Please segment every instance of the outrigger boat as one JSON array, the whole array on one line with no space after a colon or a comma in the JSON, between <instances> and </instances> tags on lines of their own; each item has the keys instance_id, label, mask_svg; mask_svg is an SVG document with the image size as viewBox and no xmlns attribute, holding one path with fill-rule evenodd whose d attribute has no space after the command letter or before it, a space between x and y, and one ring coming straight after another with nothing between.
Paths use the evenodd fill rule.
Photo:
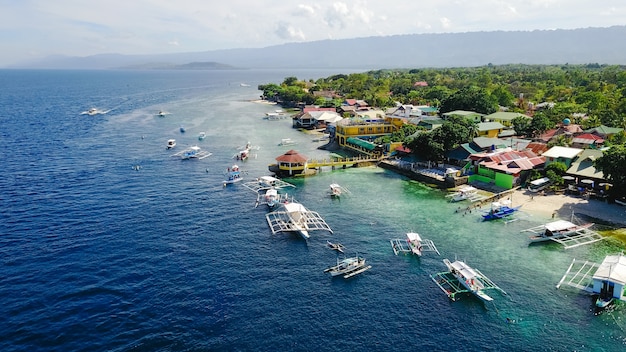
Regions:
<instances>
[{"instance_id":1,"label":"outrigger boat","mask_svg":"<svg viewBox=\"0 0 626 352\"><path fill-rule=\"evenodd\" d=\"M243 186L257 193L257 198L255 206L256 208L261 204L267 204L270 209L281 203L287 202L287 195L281 195L278 190L289 187L295 187L295 185L281 180L272 176L263 176L258 178L254 181L243 183Z\"/></svg>"},{"instance_id":2,"label":"outrigger boat","mask_svg":"<svg viewBox=\"0 0 626 352\"><path fill-rule=\"evenodd\" d=\"M327 240L326 244L330 249L335 250L339 252L344 253L344 251L345 247L340 243L334 243Z\"/></svg>"},{"instance_id":3,"label":"outrigger boat","mask_svg":"<svg viewBox=\"0 0 626 352\"><path fill-rule=\"evenodd\" d=\"M295 232L305 239L311 238L310 237L309 231L318 230L323 230L333 232L329 226L317 212L310 211L301 204L296 202L288 202L283 204L283 209L266 214L266 219L273 234L281 232Z\"/></svg>"},{"instance_id":4,"label":"outrigger boat","mask_svg":"<svg viewBox=\"0 0 626 352\"><path fill-rule=\"evenodd\" d=\"M458 261L451 262L447 259L443 260L449 271L431 275L431 278L450 299L456 301L456 295L460 293L471 293L484 302L489 302L494 299L483 291L491 289L497 290L506 295L506 292L499 287L478 270L471 267L462 261Z\"/></svg>"},{"instance_id":5,"label":"outrigger boat","mask_svg":"<svg viewBox=\"0 0 626 352\"><path fill-rule=\"evenodd\" d=\"M597 295L595 305L598 310L604 309L616 300L626 301L626 256L622 253L615 255L610 255L605 257L602 263L587 262L573 260L566 272L556 286L558 289L563 284L577 288L593 295Z\"/></svg>"},{"instance_id":6,"label":"outrigger boat","mask_svg":"<svg viewBox=\"0 0 626 352\"><path fill-rule=\"evenodd\" d=\"M245 160L249 157L251 150L257 150L261 148L259 147L252 147L249 141L245 146L237 148L240 150L233 156L233 157L238 160Z\"/></svg>"},{"instance_id":7,"label":"outrigger boat","mask_svg":"<svg viewBox=\"0 0 626 352\"><path fill-rule=\"evenodd\" d=\"M277 145L282 146L287 146L296 145L297 143L290 138L285 138L281 140L281 142Z\"/></svg>"},{"instance_id":8,"label":"outrigger boat","mask_svg":"<svg viewBox=\"0 0 626 352\"><path fill-rule=\"evenodd\" d=\"M225 186L229 184L233 184L242 181L241 171L240 170L238 166L239 165L233 165L233 166L227 169L226 178L223 184Z\"/></svg>"},{"instance_id":9,"label":"outrigger boat","mask_svg":"<svg viewBox=\"0 0 626 352\"><path fill-rule=\"evenodd\" d=\"M343 187L336 183L332 183L331 185L330 183L330 193L331 197L339 197L343 194L349 194L350 192L347 188Z\"/></svg>"},{"instance_id":10,"label":"outrigger boat","mask_svg":"<svg viewBox=\"0 0 626 352\"><path fill-rule=\"evenodd\" d=\"M253 181L242 184L247 188L255 192L258 192L270 188L282 189L283 188L291 187L295 188L296 186L292 184L272 176L262 176Z\"/></svg>"},{"instance_id":11,"label":"outrigger boat","mask_svg":"<svg viewBox=\"0 0 626 352\"><path fill-rule=\"evenodd\" d=\"M457 202L467 200L474 202L486 198L478 193L478 189L472 186L467 185L460 188L455 192L448 195L446 197L450 198L450 202Z\"/></svg>"},{"instance_id":12,"label":"outrigger boat","mask_svg":"<svg viewBox=\"0 0 626 352\"><path fill-rule=\"evenodd\" d=\"M581 225L577 225L569 221L562 220L558 220L521 231L523 232L530 232L534 235L529 236L530 244L535 243L549 241L554 241L564 245L566 249L575 247L586 244L594 243L603 239L601 235L596 232L588 229L595 224L591 223L586 223Z\"/></svg>"},{"instance_id":13,"label":"outrigger boat","mask_svg":"<svg viewBox=\"0 0 626 352\"><path fill-rule=\"evenodd\" d=\"M257 198L256 202L255 207L257 207L262 204L265 204L271 209L282 203L287 201L287 195L283 196L279 194L277 189L273 187L266 189L264 193L262 192L258 192Z\"/></svg>"},{"instance_id":14,"label":"outrigger boat","mask_svg":"<svg viewBox=\"0 0 626 352\"><path fill-rule=\"evenodd\" d=\"M419 256L422 256L423 252L436 252L439 256L440 254L432 240L426 239L422 239L418 233L412 232L406 233L406 239L394 239L390 240L395 255L402 253L406 254L409 253Z\"/></svg>"},{"instance_id":15,"label":"outrigger boat","mask_svg":"<svg viewBox=\"0 0 626 352\"><path fill-rule=\"evenodd\" d=\"M510 201L502 201L496 202L491 203L491 209L483 214L482 215L484 221L488 221L502 219L508 217L512 215L520 209L521 205L516 207L510 207Z\"/></svg>"},{"instance_id":16,"label":"outrigger boat","mask_svg":"<svg viewBox=\"0 0 626 352\"><path fill-rule=\"evenodd\" d=\"M183 160L194 159L203 159L212 155L210 152L201 150L201 148L197 146L193 146L189 148L177 153L172 155L173 156L180 156Z\"/></svg>"},{"instance_id":17,"label":"outrigger boat","mask_svg":"<svg viewBox=\"0 0 626 352\"><path fill-rule=\"evenodd\" d=\"M346 258L342 260L337 259L337 264L328 268L323 271L326 273L330 273L332 277L342 275L346 279L370 269L372 265L367 265L365 259L359 256L354 257Z\"/></svg>"}]
</instances>

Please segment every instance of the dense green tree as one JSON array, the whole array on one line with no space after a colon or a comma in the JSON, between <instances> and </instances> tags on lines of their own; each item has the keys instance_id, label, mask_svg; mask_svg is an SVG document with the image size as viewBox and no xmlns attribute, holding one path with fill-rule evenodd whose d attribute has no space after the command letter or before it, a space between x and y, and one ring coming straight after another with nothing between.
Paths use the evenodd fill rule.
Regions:
<instances>
[{"instance_id":1,"label":"dense green tree","mask_svg":"<svg viewBox=\"0 0 626 352\"><path fill-rule=\"evenodd\" d=\"M492 96L496 99L497 103L501 106L509 107L512 106L512 105L515 100L515 98L512 93L508 90L502 85L498 85L491 93Z\"/></svg>"},{"instance_id":2,"label":"dense green tree","mask_svg":"<svg viewBox=\"0 0 626 352\"><path fill-rule=\"evenodd\" d=\"M526 117L518 116L513 119L511 123L513 128L519 137L520 136L532 136L533 132L531 126L531 119L530 119Z\"/></svg>"},{"instance_id":3,"label":"dense green tree","mask_svg":"<svg viewBox=\"0 0 626 352\"><path fill-rule=\"evenodd\" d=\"M532 118L530 125L530 129L532 136L536 136L554 127L555 123L548 118L545 114L539 113Z\"/></svg>"},{"instance_id":4,"label":"dense green tree","mask_svg":"<svg viewBox=\"0 0 626 352\"><path fill-rule=\"evenodd\" d=\"M486 89L475 86L469 86L458 91L441 102L440 112L443 113L458 110L474 111L485 114L490 114L498 110L498 104L494 97L491 96Z\"/></svg>"}]
</instances>

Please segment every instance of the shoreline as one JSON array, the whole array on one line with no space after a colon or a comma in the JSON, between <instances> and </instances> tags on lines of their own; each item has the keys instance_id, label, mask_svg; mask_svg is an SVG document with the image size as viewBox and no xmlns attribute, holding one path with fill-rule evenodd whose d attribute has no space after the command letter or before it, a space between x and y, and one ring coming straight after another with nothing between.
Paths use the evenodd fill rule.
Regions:
<instances>
[{"instance_id":1,"label":"shoreline","mask_svg":"<svg viewBox=\"0 0 626 352\"><path fill-rule=\"evenodd\" d=\"M512 193L512 200L515 205L522 205L521 209L527 213L544 217L549 219L554 218L568 219L572 216L583 216L609 226L620 228L626 228L626 208L616 204L610 204L600 200L577 197L561 194L548 194L544 195L528 193L526 190L517 190Z\"/></svg>"}]
</instances>

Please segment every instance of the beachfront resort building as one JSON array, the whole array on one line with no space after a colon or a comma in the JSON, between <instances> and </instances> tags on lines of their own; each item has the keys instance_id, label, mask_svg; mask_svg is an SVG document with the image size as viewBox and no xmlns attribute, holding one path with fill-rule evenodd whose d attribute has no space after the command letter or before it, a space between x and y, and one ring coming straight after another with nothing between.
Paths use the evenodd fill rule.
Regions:
<instances>
[{"instance_id":1,"label":"beachfront resort building","mask_svg":"<svg viewBox=\"0 0 626 352\"><path fill-rule=\"evenodd\" d=\"M372 142L377 138L388 135L400 128L404 122L400 119L395 119L376 117L363 117L353 118L345 118L335 124L335 138L340 147L370 156L380 154L384 151L378 145Z\"/></svg>"},{"instance_id":2,"label":"beachfront resort building","mask_svg":"<svg viewBox=\"0 0 626 352\"><path fill-rule=\"evenodd\" d=\"M469 178L470 182L478 181L484 183L491 184L504 189L511 189L523 183L527 177L531 170L542 168L545 162L545 158L537 155L529 149L518 151L511 148L490 152L483 152L470 155L469 158L474 166L474 172Z\"/></svg>"}]
</instances>

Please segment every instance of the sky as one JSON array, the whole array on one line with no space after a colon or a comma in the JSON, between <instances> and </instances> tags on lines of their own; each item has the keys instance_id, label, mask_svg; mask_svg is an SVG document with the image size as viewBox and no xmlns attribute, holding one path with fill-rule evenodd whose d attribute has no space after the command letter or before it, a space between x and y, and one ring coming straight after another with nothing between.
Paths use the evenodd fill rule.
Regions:
<instances>
[{"instance_id":1,"label":"sky","mask_svg":"<svg viewBox=\"0 0 626 352\"><path fill-rule=\"evenodd\" d=\"M0 0L0 66L18 63L51 55L86 56L105 53L132 54L151 54L181 52L195 52L239 48L259 48L287 43L407 34L474 32L479 31L501 31L567 29L626 25L626 0L365 0L345 1L325 0L310 1L290 0Z\"/></svg>"}]
</instances>

